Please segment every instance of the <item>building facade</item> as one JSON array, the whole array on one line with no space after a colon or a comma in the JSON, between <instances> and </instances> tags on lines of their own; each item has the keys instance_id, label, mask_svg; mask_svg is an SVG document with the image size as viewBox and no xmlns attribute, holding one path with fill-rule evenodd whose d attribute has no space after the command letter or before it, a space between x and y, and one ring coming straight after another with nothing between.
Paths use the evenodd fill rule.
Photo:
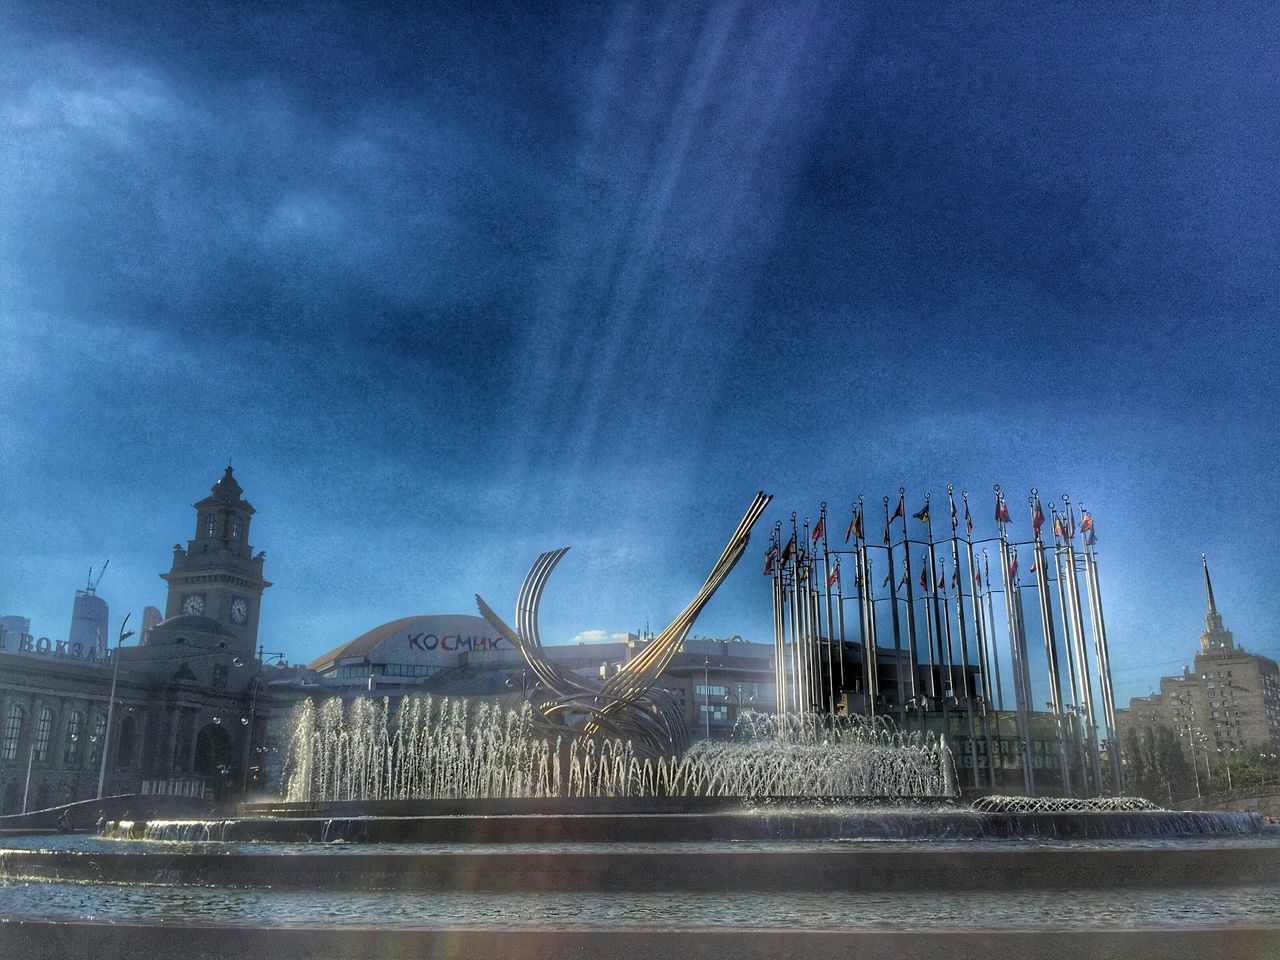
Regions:
<instances>
[{"instance_id":1,"label":"building facade","mask_svg":"<svg viewBox=\"0 0 1280 960\"><path fill-rule=\"evenodd\" d=\"M269 584L262 579L263 553L254 554L247 540L252 510L228 467L208 497L196 504L196 535L185 548L175 547L170 571L161 575L168 585L167 618L151 624L141 644L118 647L100 656L83 631L92 628L94 639L101 634L105 603L85 608L78 593L76 612L72 636L80 629L80 651L74 642L22 637L0 649L0 813L12 813L102 795L147 792L223 795L254 784L259 776L262 724L257 722L258 692L263 685L262 662L254 656L261 595Z\"/></svg>"},{"instance_id":2,"label":"building facade","mask_svg":"<svg viewBox=\"0 0 1280 960\"><path fill-rule=\"evenodd\" d=\"M1123 744L1159 726L1175 732L1188 761L1205 770L1233 757L1259 750L1273 751L1280 746L1280 668L1273 659L1248 652L1237 645L1217 609L1207 561L1203 563L1206 600L1205 629L1200 638L1200 652L1195 655L1193 665L1185 668L1181 674L1160 678L1159 691L1145 697L1132 698L1128 710L1117 710L1117 725Z\"/></svg>"}]
</instances>

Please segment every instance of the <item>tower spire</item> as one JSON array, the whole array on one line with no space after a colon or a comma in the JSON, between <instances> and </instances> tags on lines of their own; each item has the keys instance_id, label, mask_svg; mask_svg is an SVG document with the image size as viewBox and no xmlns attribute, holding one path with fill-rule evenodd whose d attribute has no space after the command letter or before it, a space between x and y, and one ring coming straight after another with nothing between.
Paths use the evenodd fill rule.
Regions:
<instances>
[{"instance_id":1,"label":"tower spire","mask_svg":"<svg viewBox=\"0 0 1280 960\"><path fill-rule=\"evenodd\" d=\"M1221 614L1217 610L1210 575L1207 564L1207 558L1202 553L1202 561L1206 595L1207 609L1205 619L1205 633L1200 637L1202 648L1206 653L1214 651L1230 651L1234 649L1234 643L1231 631L1225 628Z\"/></svg>"},{"instance_id":2,"label":"tower spire","mask_svg":"<svg viewBox=\"0 0 1280 960\"><path fill-rule=\"evenodd\" d=\"M1212 616L1216 616L1217 612L1210 575L1207 564L1207 559L1206 555L1202 553L1202 560L1207 601L1207 615Z\"/></svg>"}]
</instances>

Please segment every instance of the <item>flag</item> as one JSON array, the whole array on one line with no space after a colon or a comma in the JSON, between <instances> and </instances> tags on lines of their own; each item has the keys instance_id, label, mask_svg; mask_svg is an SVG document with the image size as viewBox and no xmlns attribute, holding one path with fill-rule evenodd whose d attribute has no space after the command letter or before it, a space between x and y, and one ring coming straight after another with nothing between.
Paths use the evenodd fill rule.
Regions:
<instances>
[{"instance_id":1,"label":"flag","mask_svg":"<svg viewBox=\"0 0 1280 960\"><path fill-rule=\"evenodd\" d=\"M816 546L825 533L825 512L820 515L817 523L813 529L812 534L812 543Z\"/></svg>"},{"instance_id":2,"label":"flag","mask_svg":"<svg viewBox=\"0 0 1280 960\"><path fill-rule=\"evenodd\" d=\"M885 547L889 547L891 542L890 537L890 529L887 521L884 534L883 543Z\"/></svg>"},{"instance_id":3,"label":"flag","mask_svg":"<svg viewBox=\"0 0 1280 960\"><path fill-rule=\"evenodd\" d=\"M1062 517L1054 513L1053 532L1055 536L1062 539L1066 539L1066 535Z\"/></svg>"},{"instance_id":4,"label":"flag","mask_svg":"<svg viewBox=\"0 0 1280 960\"><path fill-rule=\"evenodd\" d=\"M838 560L827 580L827 587L829 588L838 584L840 580L840 568Z\"/></svg>"},{"instance_id":5,"label":"flag","mask_svg":"<svg viewBox=\"0 0 1280 960\"><path fill-rule=\"evenodd\" d=\"M930 521L929 504L927 499L925 503L920 511L912 515L912 517L919 520L923 523L928 524Z\"/></svg>"},{"instance_id":6,"label":"flag","mask_svg":"<svg viewBox=\"0 0 1280 960\"><path fill-rule=\"evenodd\" d=\"M1012 555L1009 568L1010 578L1012 579L1017 576L1018 566L1018 559L1016 553Z\"/></svg>"},{"instance_id":7,"label":"flag","mask_svg":"<svg viewBox=\"0 0 1280 960\"><path fill-rule=\"evenodd\" d=\"M859 540L863 539L862 514L861 508L855 508L854 514L846 531L844 540L847 544L851 536L855 536Z\"/></svg>"},{"instance_id":8,"label":"flag","mask_svg":"<svg viewBox=\"0 0 1280 960\"><path fill-rule=\"evenodd\" d=\"M1032 563L1029 569L1029 573L1033 573L1037 572L1037 561L1034 557Z\"/></svg>"},{"instance_id":9,"label":"flag","mask_svg":"<svg viewBox=\"0 0 1280 960\"><path fill-rule=\"evenodd\" d=\"M786 565L794 559L796 547L796 536L793 532L793 534L783 551L781 558L781 566L785 568Z\"/></svg>"},{"instance_id":10,"label":"flag","mask_svg":"<svg viewBox=\"0 0 1280 960\"><path fill-rule=\"evenodd\" d=\"M1064 522L1067 532L1067 539L1073 538L1075 534L1076 528L1074 515L1074 511L1068 506L1066 513L1066 518Z\"/></svg>"},{"instance_id":11,"label":"flag","mask_svg":"<svg viewBox=\"0 0 1280 960\"><path fill-rule=\"evenodd\" d=\"M1090 513L1082 509L1081 530L1084 537L1085 544L1091 546L1096 544L1097 539L1093 519Z\"/></svg>"},{"instance_id":12,"label":"flag","mask_svg":"<svg viewBox=\"0 0 1280 960\"><path fill-rule=\"evenodd\" d=\"M954 533L958 526L958 520L957 511L953 496L949 489L948 494L950 509L950 517L951 527Z\"/></svg>"},{"instance_id":13,"label":"flag","mask_svg":"<svg viewBox=\"0 0 1280 960\"><path fill-rule=\"evenodd\" d=\"M955 571L954 569L951 580L951 586L953 589L957 587L958 583L958 567Z\"/></svg>"},{"instance_id":14,"label":"flag","mask_svg":"<svg viewBox=\"0 0 1280 960\"><path fill-rule=\"evenodd\" d=\"M772 543L766 553L763 575L770 576L774 573L777 556L777 543Z\"/></svg>"},{"instance_id":15,"label":"flag","mask_svg":"<svg viewBox=\"0 0 1280 960\"><path fill-rule=\"evenodd\" d=\"M973 528L972 520L969 509L967 498L965 500L965 519L967 534L971 537Z\"/></svg>"},{"instance_id":16,"label":"flag","mask_svg":"<svg viewBox=\"0 0 1280 960\"><path fill-rule=\"evenodd\" d=\"M1037 497L1034 503L1032 520L1034 537L1039 538L1040 534L1040 530L1046 520L1039 500Z\"/></svg>"},{"instance_id":17,"label":"flag","mask_svg":"<svg viewBox=\"0 0 1280 960\"><path fill-rule=\"evenodd\" d=\"M907 574L905 569L903 575L900 581L895 588L895 593L896 595L897 589L907 584Z\"/></svg>"},{"instance_id":18,"label":"flag","mask_svg":"<svg viewBox=\"0 0 1280 960\"><path fill-rule=\"evenodd\" d=\"M945 567L940 575L939 575L936 586L936 590L941 590L945 589Z\"/></svg>"},{"instance_id":19,"label":"flag","mask_svg":"<svg viewBox=\"0 0 1280 960\"><path fill-rule=\"evenodd\" d=\"M919 581L919 586L923 589L928 589L928 584L927 569L922 565Z\"/></svg>"},{"instance_id":20,"label":"flag","mask_svg":"<svg viewBox=\"0 0 1280 960\"><path fill-rule=\"evenodd\" d=\"M886 574L881 586L888 586L890 582L890 573L886 572Z\"/></svg>"},{"instance_id":21,"label":"flag","mask_svg":"<svg viewBox=\"0 0 1280 960\"><path fill-rule=\"evenodd\" d=\"M977 570L975 574L975 579L977 588L981 591L982 585L982 581L981 570Z\"/></svg>"},{"instance_id":22,"label":"flag","mask_svg":"<svg viewBox=\"0 0 1280 960\"><path fill-rule=\"evenodd\" d=\"M995 510L995 519L997 523L1010 523L1011 520L1007 506L1003 498L997 495Z\"/></svg>"},{"instance_id":23,"label":"flag","mask_svg":"<svg viewBox=\"0 0 1280 960\"><path fill-rule=\"evenodd\" d=\"M895 519L905 516L904 503L904 494L900 494L900 498L894 513L889 517L889 522L891 522Z\"/></svg>"}]
</instances>

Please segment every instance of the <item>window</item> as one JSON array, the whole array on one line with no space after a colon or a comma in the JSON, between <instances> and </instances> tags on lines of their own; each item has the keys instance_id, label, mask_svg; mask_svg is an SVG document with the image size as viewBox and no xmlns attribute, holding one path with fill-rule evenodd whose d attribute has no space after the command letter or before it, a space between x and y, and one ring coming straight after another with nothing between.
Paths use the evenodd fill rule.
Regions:
<instances>
[{"instance_id":1,"label":"window","mask_svg":"<svg viewBox=\"0 0 1280 960\"><path fill-rule=\"evenodd\" d=\"M204 537L211 538L216 535L217 523L216 516L212 514L205 516L204 525Z\"/></svg>"},{"instance_id":2,"label":"window","mask_svg":"<svg viewBox=\"0 0 1280 960\"><path fill-rule=\"evenodd\" d=\"M37 724L34 748L35 759L41 762L47 761L49 744L54 722L54 712L52 708L46 707L41 710Z\"/></svg>"},{"instance_id":3,"label":"window","mask_svg":"<svg viewBox=\"0 0 1280 960\"><path fill-rule=\"evenodd\" d=\"M242 538L243 532L243 519L239 517L235 517L232 522L231 539L238 541Z\"/></svg>"},{"instance_id":4,"label":"window","mask_svg":"<svg viewBox=\"0 0 1280 960\"><path fill-rule=\"evenodd\" d=\"M727 686L719 685L711 685L697 684L695 687L695 692L698 697L724 698L728 696L729 691Z\"/></svg>"},{"instance_id":5,"label":"window","mask_svg":"<svg viewBox=\"0 0 1280 960\"><path fill-rule=\"evenodd\" d=\"M721 704L713 704L709 706L705 704L699 704L699 723L715 726L723 726L729 724L728 706Z\"/></svg>"},{"instance_id":6,"label":"window","mask_svg":"<svg viewBox=\"0 0 1280 960\"><path fill-rule=\"evenodd\" d=\"M24 718L24 711L20 705L12 704L6 716L3 733L3 738L0 742L0 760L12 760L16 759Z\"/></svg>"},{"instance_id":7,"label":"window","mask_svg":"<svg viewBox=\"0 0 1280 960\"><path fill-rule=\"evenodd\" d=\"M94 726L90 737L91 747L89 760L92 765L98 764L107 726L106 714L98 713L95 718Z\"/></svg>"},{"instance_id":8,"label":"window","mask_svg":"<svg viewBox=\"0 0 1280 960\"><path fill-rule=\"evenodd\" d=\"M83 724L83 716L79 711L74 711L69 715L66 731L63 762L68 765L76 763L78 749L78 743Z\"/></svg>"}]
</instances>

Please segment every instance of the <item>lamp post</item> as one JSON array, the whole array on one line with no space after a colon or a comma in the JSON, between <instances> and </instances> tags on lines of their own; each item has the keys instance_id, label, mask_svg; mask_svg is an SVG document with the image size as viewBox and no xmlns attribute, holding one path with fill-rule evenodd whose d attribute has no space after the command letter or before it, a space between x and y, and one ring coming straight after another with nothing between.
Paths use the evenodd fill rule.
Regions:
<instances>
[{"instance_id":1,"label":"lamp post","mask_svg":"<svg viewBox=\"0 0 1280 960\"><path fill-rule=\"evenodd\" d=\"M245 721L246 733L244 760L242 774L241 793L246 795L248 788L248 779L252 754L252 747L255 722L256 718L256 699L265 656L275 662L282 662L286 655L282 652L264 653L263 646L259 646L257 660L257 665L252 682L249 718Z\"/></svg>"},{"instance_id":2,"label":"lamp post","mask_svg":"<svg viewBox=\"0 0 1280 960\"><path fill-rule=\"evenodd\" d=\"M704 658L704 709L705 731L705 739L709 740L710 736L709 675L709 657Z\"/></svg>"},{"instance_id":3,"label":"lamp post","mask_svg":"<svg viewBox=\"0 0 1280 960\"><path fill-rule=\"evenodd\" d=\"M120 648L125 640L132 636L134 632L124 630L132 613L126 615L122 623L118 637L117 647L113 656L112 673L112 681L110 691L107 719L101 751L100 768L96 799L102 799L104 791L111 736L115 700L116 696Z\"/></svg>"},{"instance_id":4,"label":"lamp post","mask_svg":"<svg viewBox=\"0 0 1280 960\"><path fill-rule=\"evenodd\" d=\"M1196 787L1196 795L1198 799L1202 796L1200 780L1198 773L1198 761L1195 751L1195 741L1193 733L1193 728L1188 724L1179 728L1180 733L1185 731L1188 738ZM1194 733L1200 732L1195 729Z\"/></svg>"}]
</instances>

